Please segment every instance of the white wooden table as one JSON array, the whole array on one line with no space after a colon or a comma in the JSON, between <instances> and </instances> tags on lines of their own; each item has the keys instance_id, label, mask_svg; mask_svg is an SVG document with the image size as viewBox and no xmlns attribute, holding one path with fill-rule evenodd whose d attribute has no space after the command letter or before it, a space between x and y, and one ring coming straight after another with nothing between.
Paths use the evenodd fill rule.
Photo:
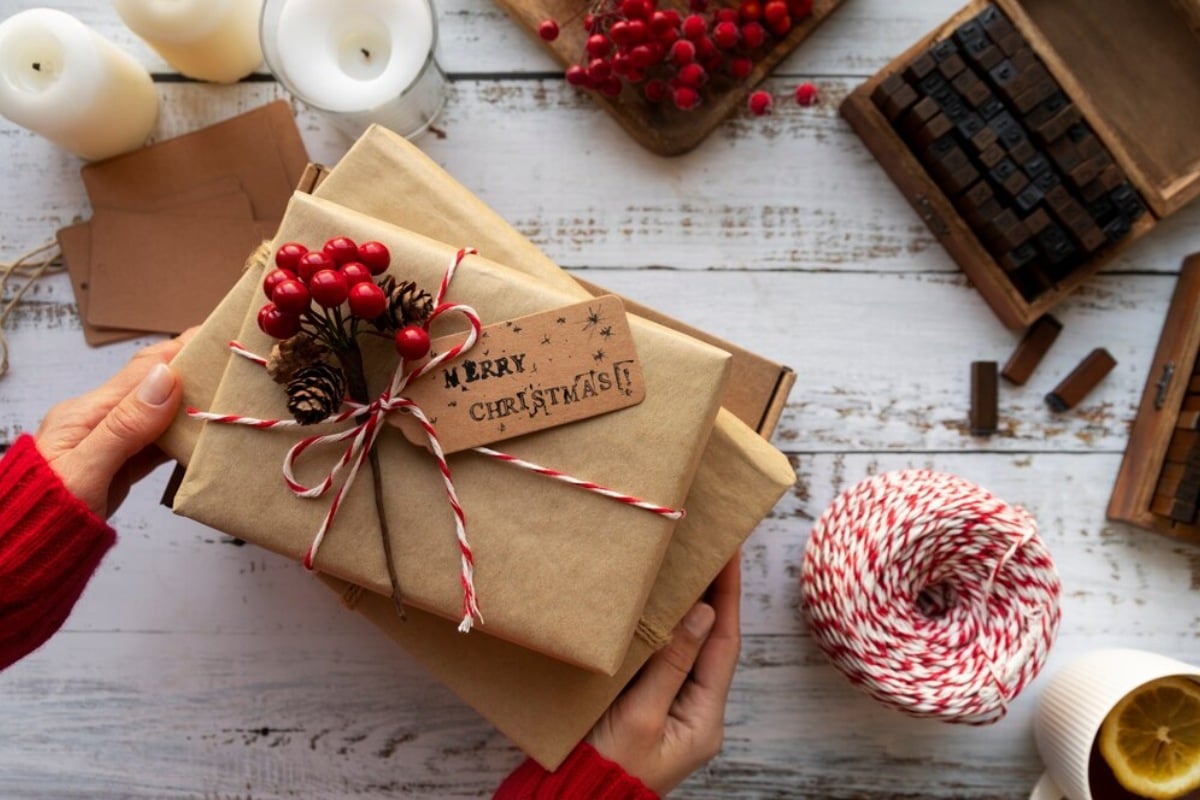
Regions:
<instances>
[{"instance_id":1,"label":"white wooden table","mask_svg":"<svg viewBox=\"0 0 1200 800\"><path fill-rule=\"evenodd\" d=\"M818 83L823 101L812 109L781 101L770 118L733 117L691 155L667 160L642 151L588 99L563 83L550 59L488 0L440 0L441 60L454 82L437 137L420 138L419 145L562 264L580 274L794 367L800 377L775 440L794 459L799 481L745 548L744 651L729 705L725 752L676 793L690 798L1025 798L1040 768L1030 732L1031 711L1045 674L993 728L965 729L905 718L860 695L824 662L798 616L798 565L812 521L839 491L874 471L920 465L958 473L1035 512L1065 582L1063 624L1049 670L1098 645L1133 645L1200 662L1193 591L1200 583L1200 550L1104 520L1104 510L1180 262L1200 245L1200 205L1181 212L1056 310L1066 330L1027 388L1002 390L1002 433L984 440L966 434L969 361L1006 358L1017 338L1003 329L835 111L846 92L955 10L960 0L850 0L766 85L782 101L801 79ZM137 488L113 521L121 536L62 632L38 652L0 675L0 798L210 798L485 797L521 757L505 739L355 615L346 612L299 566L172 515L157 504L167 473L162 470ZM12 372L0 382L0 447L34 426L49 404L93 387L123 364L139 343L92 350L84 346L68 282L57 276L39 285L12 321ZM90 213L74 159L23 130L1 123L0 253L13 256ZM119 42L155 71L163 103L161 138L195 129L283 95L269 78L222 88L180 81L119 23L106 2L51 0ZM1094 346L1107 346L1120 365L1079 410L1057 417L1044 408L1042 394ZM298 118L313 159L333 164L350 144L318 117L303 111ZM35 3L0 0L0 17Z\"/></svg>"}]
</instances>

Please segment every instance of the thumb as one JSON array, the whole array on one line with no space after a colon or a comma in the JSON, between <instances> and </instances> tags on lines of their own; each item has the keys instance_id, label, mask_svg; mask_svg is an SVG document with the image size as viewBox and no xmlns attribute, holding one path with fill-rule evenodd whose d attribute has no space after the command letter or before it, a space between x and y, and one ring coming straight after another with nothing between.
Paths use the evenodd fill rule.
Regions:
<instances>
[{"instance_id":1,"label":"thumb","mask_svg":"<svg viewBox=\"0 0 1200 800\"><path fill-rule=\"evenodd\" d=\"M182 395L182 388L177 376L166 363L159 363L152 368L137 387L123 398L100 422L76 448L75 455L97 474L109 479L130 459L156 440L174 420Z\"/></svg>"}]
</instances>

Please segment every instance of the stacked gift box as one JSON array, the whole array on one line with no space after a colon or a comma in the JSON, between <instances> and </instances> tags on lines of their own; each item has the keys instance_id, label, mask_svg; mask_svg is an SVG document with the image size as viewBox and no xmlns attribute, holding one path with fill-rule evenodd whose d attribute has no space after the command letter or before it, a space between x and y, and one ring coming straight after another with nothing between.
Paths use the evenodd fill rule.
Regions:
<instances>
[{"instance_id":1,"label":"stacked gift box","mask_svg":"<svg viewBox=\"0 0 1200 800\"><path fill-rule=\"evenodd\" d=\"M546 767L555 767L594 724L795 479L791 466L767 441L793 378L792 372L634 305L624 307L644 382L645 398L636 405L500 442L505 453L685 514L682 519L622 503L466 450L446 459L467 521L481 621L466 635L457 630L463 604L454 516L435 457L389 424L375 442L392 558L389 570L369 477L361 477L348 490L312 564L323 581ZM265 357L274 343L256 323L271 253L283 242L320 243L337 236L384 242L391 254L391 276L435 290L464 246L479 251L462 259L447 290L446 302L470 305L486 327L545 311L567 321L575 308L594 314L596 289L577 282L418 150L384 128L372 128L333 169L311 168L288 209L276 239L261 252L175 363L185 382L185 407L258 419L286 418L286 397L257 362L230 354L229 340ZM289 449L314 432L306 428L259 428L198 421L184 413L161 442L187 468L172 497L175 511L300 561L305 558L329 508L330 496L300 499L285 483L280 469ZM366 344L363 354L371 394L381 393L398 361L389 344ZM318 484L342 455L342 446L316 446L294 475L302 485ZM405 601L404 620L392 602L393 570ZM462 326L450 323L436 335L462 336ZM488 356L483 339L471 357Z\"/></svg>"}]
</instances>

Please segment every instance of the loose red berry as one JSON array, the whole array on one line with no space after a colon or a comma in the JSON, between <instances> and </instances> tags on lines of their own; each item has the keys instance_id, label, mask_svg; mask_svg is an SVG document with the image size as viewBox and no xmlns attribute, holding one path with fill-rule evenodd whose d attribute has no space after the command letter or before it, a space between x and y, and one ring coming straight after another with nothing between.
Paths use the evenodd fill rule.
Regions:
<instances>
[{"instance_id":1,"label":"loose red berry","mask_svg":"<svg viewBox=\"0 0 1200 800\"><path fill-rule=\"evenodd\" d=\"M298 315L307 310L310 304L310 294L308 288L298 280L286 280L276 285L271 295L271 299L279 310L290 315Z\"/></svg>"},{"instance_id":2,"label":"loose red berry","mask_svg":"<svg viewBox=\"0 0 1200 800\"><path fill-rule=\"evenodd\" d=\"M414 361L424 358L429 352L431 344L429 335L421 326L409 325L399 330L395 337L395 348L398 354L406 360Z\"/></svg>"},{"instance_id":3,"label":"loose red berry","mask_svg":"<svg viewBox=\"0 0 1200 800\"><path fill-rule=\"evenodd\" d=\"M729 8L720 8L714 16L714 19L717 24L724 22L730 22L737 23L739 20L739 13L737 9Z\"/></svg>"},{"instance_id":4,"label":"loose red berry","mask_svg":"<svg viewBox=\"0 0 1200 800\"><path fill-rule=\"evenodd\" d=\"M386 271L390 264L390 252L385 245L377 241L369 241L358 245L356 257L349 261L356 261L367 266L372 275L379 275Z\"/></svg>"},{"instance_id":5,"label":"loose red berry","mask_svg":"<svg viewBox=\"0 0 1200 800\"><path fill-rule=\"evenodd\" d=\"M741 20L748 22L755 22L761 19L762 15L762 4L757 0L743 0L738 9Z\"/></svg>"},{"instance_id":6,"label":"loose red berry","mask_svg":"<svg viewBox=\"0 0 1200 800\"><path fill-rule=\"evenodd\" d=\"M692 40L700 39L706 35L708 27L707 21L704 17L697 14L693 14L684 19L682 23L682 33L685 38Z\"/></svg>"},{"instance_id":7,"label":"loose red berry","mask_svg":"<svg viewBox=\"0 0 1200 800\"><path fill-rule=\"evenodd\" d=\"M358 250L356 244L347 237L342 236L333 238L326 242L322 250L331 257L337 265L358 259Z\"/></svg>"},{"instance_id":8,"label":"loose red berry","mask_svg":"<svg viewBox=\"0 0 1200 800\"><path fill-rule=\"evenodd\" d=\"M795 98L798 103L803 106L810 106L816 103L819 98L819 93L817 87L810 82L805 82L798 86L795 91Z\"/></svg>"},{"instance_id":9,"label":"loose red berry","mask_svg":"<svg viewBox=\"0 0 1200 800\"><path fill-rule=\"evenodd\" d=\"M322 251L311 251L304 254L300 259L297 265L297 275L301 281L307 284L311 282L312 277L319 271L327 269L336 269L336 263L328 254Z\"/></svg>"},{"instance_id":10,"label":"loose red berry","mask_svg":"<svg viewBox=\"0 0 1200 800\"><path fill-rule=\"evenodd\" d=\"M545 19L538 24L538 34L541 39L548 42L554 41L558 38L560 31L559 26L556 21L549 19Z\"/></svg>"},{"instance_id":11,"label":"loose red berry","mask_svg":"<svg viewBox=\"0 0 1200 800\"><path fill-rule=\"evenodd\" d=\"M315 274L310 282L309 287L312 297L317 303L326 308L331 308L339 306L347 299L348 291L348 285L346 279L341 272L333 270L321 270Z\"/></svg>"},{"instance_id":12,"label":"loose red berry","mask_svg":"<svg viewBox=\"0 0 1200 800\"><path fill-rule=\"evenodd\" d=\"M275 287L280 283L287 280L293 280L297 278L296 274L290 270L281 268L277 268L268 273L265 278L263 284L264 292L268 298L271 298Z\"/></svg>"},{"instance_id":13,"label":"loose red berry","mask_svg":"<svg viewBox=\"0 0 1200 800\"><path fill-rule=\"evenodd\" d=\"M726 50L734 48L737 44L739 39L739 30L737 24L733 21L724 21L719 23L714 27L712 39L715 44L720 48Z\"/></svg>"},{"instance_id":14,"label":"loose red berry","mask_svg":"<svg viewBox=\"0 0 1200 800\"><path fill-rule=\"evenodd\" d=\"M695 63L691 63L680 68L677 76L681 85L687 87L694 89L701 87L707 80L707 73L703 67Z\"/></svg>"},{"instance_id":15,"label":"loose red berry","mask_svg":"<svg viewBox=\"0 0 1200 800\"><path fill-rule=\"evenodd\" d=\"M753 69L753 60L747 57L736 57L731 59L728 66L729 72L732 76L740 80L748 77Z\"/></svg>"},{"instance_id":16,"label":"loose red berry","mask_svg":"<svg viewBox=\"0 0 1200 800\"><path fill-rule=\"evenodd\" d=\"M294 242L289 242L280 246L275 255L275 263L280 268L295 271L297 263L301 257L308 251L307 247L302 244Z\"/></svg>"},{"instance_id":17,"label":"loose red berry","mask_svg":"<svg viewBox=\"0 0 1200 800\"><path fill-rule=\"evenodd\" d=\"M760 23L756 22L748 22L741 27L741 37L742 43L747 50L756 50L764 44L766 37L766 31Z\"/></svg>"},{"instance_id":18,"label":"loose red berry","mask_svg":"<svg viewBox=\"0 0 1200 800\"><path fill-rule=\"evenodd\" d=\"M811 15L813 7L813 0L788 0L789 12L794 21L799 21L804 19Z\"/></svg>"},{"instance_id":19,"label":"loose red berry","mask_svg":"<svg viewBox=\"0 0 1200 800\"><path fill-rule=\"evenodd\" d=\"M674 90L672 99L676 107L681 110L691 110L697 105L699 98L698 93L693 89L685 86L681 86Z\"/></svg>"},{"instance_id":20,"label":"loose red berry","mask_svg":"<svg viewBox=\"0 0 1200 800\"><path fill-rule=\"evenodd\" d=\"M671 47L669 55L671 59L676 65L683 66L695 60L696 52L696 47L690 40L682 39L675 42Z\"/></svg>"},{"instance_id":21,"label":"loose red berry","mask_svg":"<svg viewBox=\"0 0 1200 800\"><path fill-rule=\"evenodd\" d=\"M770 112L773 101L771 95L765 91L760 90L752 93L748 99L748 104L749 110L755 115L759 117Z\"/></svg>"},{"instance_id":22,"label":"loose red berry","mask_svg":"<svg viewBox=\"0 0 1200 800\"><path fill-rule=\"evenodd\" d=\"M372 274L367 266L359 262L349 262L341 267L341 272L347 282L347 286L353 286L359 283L368 282L372 282Z\"/></svg>"},{"instance_id":23,"label":"loose red berry","mask_svg":"<svg viewBox=\"0 0 1200 800\"><path fill-rule=\"evenodd\" d=\"M382 289L377 285L371 282L362 282L350 286L348 293L348 302L351 313L360 318L367 320L372 320L383 314L387 306L387 299Z\"/></svg>"},{"instance_id":24,"label":"loose red berry","mask_svg":"<svg viewBox=\"0 0 1200 800\"><path fill-rule=\"evenodd\" d=\"M269 336L279 339L287 339L299 332L301 325L300 319L297 315L286 314L272 303L268 303L261 308L258 314L257 321L261 330Z\"/></svg>"},{"instance_id":25,"label":"loose red berry","mask_svg":"<svg viewBox=\"0 0 1200 800\"><path fill-rule=\"evenodd\" d=\"M573 65L565 71L565 78L569 85L579 87L586 86L588 82L588 75L587 70L578 65Z\"/></svg>"},{"instance_id":26,"label":"loose red berry","mask_svg":"<svg viewBox=\"0 0 1200 800\"><path fill-rule=\"evenodd\" d=\"M643 92L647 100L653 103L660 103L665 97L667 92L667 88L664 82L659 79L652 79L643 86Z\"/></svg>"},{"instance_id":27,"label":"loose red berry","mask_svg":"<svg viewBox=\"0 0 1200 800\"><path fill-rule=\"evenodd\" d=\"M608 53L612 46L612 42L609 38L602 34L595 34L588 37L585 47L588 54L593 58L598 58L602 57Z\"/></svg>"}]
</instances>

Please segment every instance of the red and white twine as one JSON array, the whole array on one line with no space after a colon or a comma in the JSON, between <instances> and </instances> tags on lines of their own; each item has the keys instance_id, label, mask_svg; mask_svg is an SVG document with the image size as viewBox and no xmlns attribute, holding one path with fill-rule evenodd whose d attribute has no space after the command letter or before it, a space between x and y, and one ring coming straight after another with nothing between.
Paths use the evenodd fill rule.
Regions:
<instances>
[{"instance_id":1,"label":"red and white twine","mask_svg":"<svg viewBox=\"0 0 1200 800\"><path fill-rule=\"evenodd\" d=\"M458 630L468 632L476 621L482 622L474 585L474 558L466 535L466 517L435 427L420 407L401 393L412 381L469 351L478 341L482 326L477 313L470 306L445 302L445 297L457 268L465 257L478 252L471 247L458 250L444 273L434 303L435 309L425 324L426 330L441 316L455 312L462 314L470 325L465 340L409 370L405 359L401 358L386 390L377 398L367 405L346 401L343 409L316 424L333 424L355 419L356 425L340 432L308 437L296 443L286 454L282 468L285 483L297 497L317 499L333 488L343 470L349 467L303 560L306 569L312 570L319 548L359 470L367 460L389 413L397 411L413 415L423 430L442 477L447 501L453 513L460 556L460 579L463 590L463 615ZM592 492L624 504L676 520L684 516L684 511L651 503L490 448L476 447L476 452L515 466ZM301 455L312 446L350 441L341 457L317 485L309 487L299 482L294 475L294 465ZM233 414L221 414L189 408L187 413L193 418L223 424L236 424L265 430L298 427L300 423L290 419L261 419ZM230 342L231 352L265 367L267 360L235 342Z\"/></svg>"},{"instance_id":2,"label":"red and white twine","mask_svg":"<svg viewBox=\"0 0 1200 800\"><path fill-rule=\"evenodd\" d=\"M819 519L806 546L802 574L803 610L814 638L836 667L880 702L911 715L967 724L989 724L1004 716L1009 702L1039 673L1058 630L1061 585L1051 557L1038 536L1034 518L1023 509L1009 505L964 479L927 470L904 470L871 477L841 494Z\"/></svg>"}]
</instances>

